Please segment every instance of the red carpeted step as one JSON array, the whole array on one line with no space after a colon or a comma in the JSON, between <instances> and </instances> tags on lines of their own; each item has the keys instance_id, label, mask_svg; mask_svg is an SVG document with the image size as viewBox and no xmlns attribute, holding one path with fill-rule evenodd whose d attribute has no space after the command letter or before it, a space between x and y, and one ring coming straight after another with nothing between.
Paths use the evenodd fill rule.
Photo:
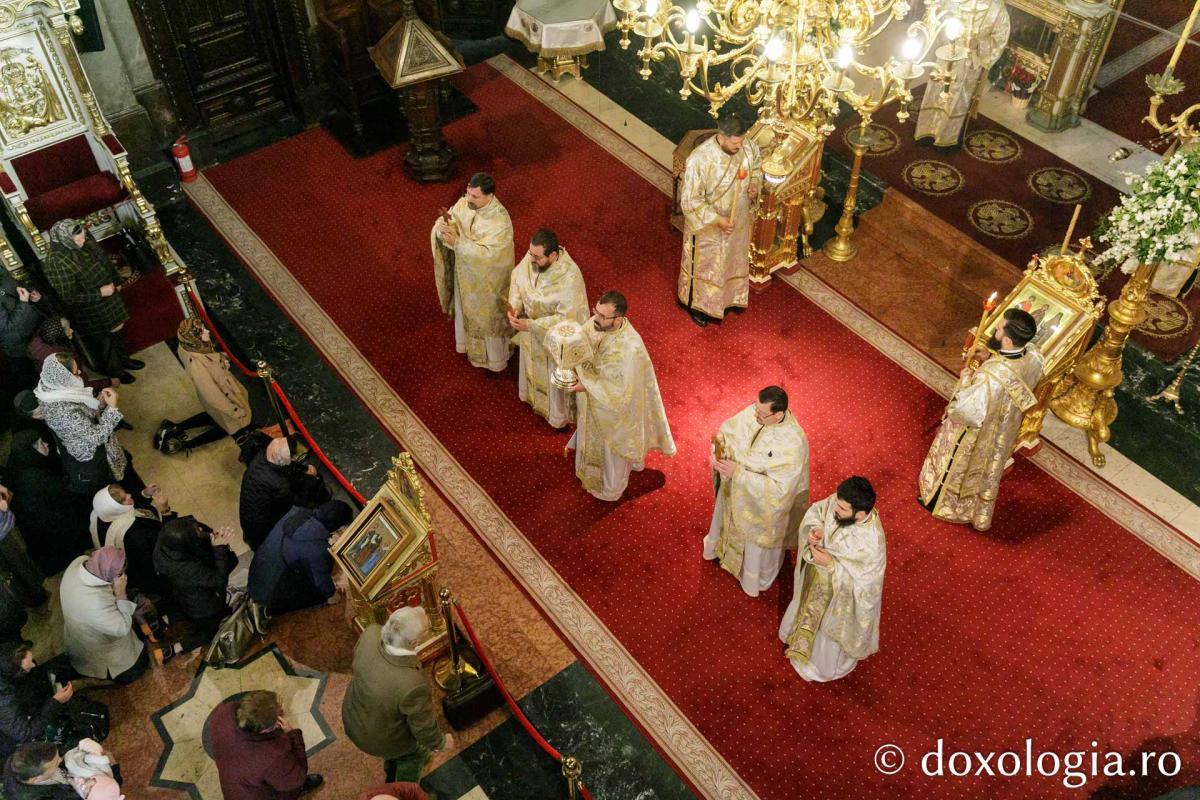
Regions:
<instances>
[{"instance_id":1,"label":"red carpeted step","mask_svg":"<svg viewBox=\"0 0 1200 800\"><path fill-rule=\"evenodd\" d=\"M445 131L460 155L460 179L452 185L416 186L403 175L400 149L356 161L318 128L208 171L220 191L433 432L764 800L807 798L1078 797L1054 778L929 778L920 774L920 756L944 738L946 750L1019 751L1030 737L1035 751L1130 751L1154 735L1173 741L1196 724L1196 676L1200 671L1195 620L1200 585L1106 516L1022 459L1004 484L994 529L986 535L933 521L916 503L916 475L945 401L788 286L778 283L721 325L699 330L673 302L680 238L666 222L668 198L497 72L481 64L458 81L481 111ZM436 209L454 199L474 170L490 170L515 223L518 253L536 226L552 226L583 271L592 300L607 288L621 289L653 358L679 450L675 459L651 458L619 505L597 502L582 490L561 450L567 436L550 429L518 399L515 378L472 369L454 350L451 322L438 311L427 240ZM880 652L833 685L805 685L784 658L775 631L791 591L790 576L759 599L746 598L732 578L699 556L714 500L705 454L714 428L770 382L785 385L812 446L813 497L822 497L849 473L867 474L877 487L889 548ZM874 752L886 742L904 747L909 763L897 776L883 777L873 767ZM1185 777L1195 777L1195 756L1184 756Z\"/></svg>"}]
</instances>

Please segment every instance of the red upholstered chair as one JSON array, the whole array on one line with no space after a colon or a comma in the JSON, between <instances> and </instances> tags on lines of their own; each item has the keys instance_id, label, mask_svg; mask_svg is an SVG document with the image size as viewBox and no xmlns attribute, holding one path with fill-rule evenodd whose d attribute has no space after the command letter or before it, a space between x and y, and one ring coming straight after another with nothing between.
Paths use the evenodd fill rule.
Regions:
<instances>
[{"instance_id":1,"label":"red upholstered chair","mask_svg":"<svg viewBox=\"0 0 1200 800\"><path fill-rule=\"evenodd\" d=\"M128 193L115 174L100 167L85 133L11 159L10 168L24 190L24 204L31 220L39 231L45 231L57 221L67 217L81 219L110 208L128 198ZM115 135L104 136L103 144L112 156L125 153Z\"/></svg>"},{"instance_id":2,"label":"red upholstered chair","mask_svg":"<svg viewBox=\"0 0 1200 800\"><path fill-rule=\"evenodd\" d=\"M139 230L169 274L180 268L164 236L152 205L144 198L130 172L127 154L104 117L75 48L74 37L82 31L82 24L73 11L78 5L71 0L15 3L9 18L0 19L0 65L22 88L15 101L18 112L0 116L0 191L4 205L25 238L41 258L47 251L45 232L58 220L69 217L82 220L94 237L101 241L127 227Z\"/></svg>"}]
</instances>

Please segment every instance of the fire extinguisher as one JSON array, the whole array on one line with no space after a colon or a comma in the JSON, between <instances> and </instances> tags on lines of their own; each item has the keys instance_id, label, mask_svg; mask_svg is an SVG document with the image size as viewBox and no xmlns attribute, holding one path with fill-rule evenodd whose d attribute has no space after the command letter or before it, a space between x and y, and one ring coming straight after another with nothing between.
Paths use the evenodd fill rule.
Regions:
<instances>
[{"instance_id":1,"label":"fire extinguisher","mask_svg":"<svg viewBox=\"0 0 1200 800\"><path fill-rule=\"evenodd\" d=\"M171 152L176 162L177 168L180 174L180 180L184 183L189 183L194 181L197 177L197 173L190 155L186 136L182 136L175 141L171 147Z\"/></svg>"}]
</instances>

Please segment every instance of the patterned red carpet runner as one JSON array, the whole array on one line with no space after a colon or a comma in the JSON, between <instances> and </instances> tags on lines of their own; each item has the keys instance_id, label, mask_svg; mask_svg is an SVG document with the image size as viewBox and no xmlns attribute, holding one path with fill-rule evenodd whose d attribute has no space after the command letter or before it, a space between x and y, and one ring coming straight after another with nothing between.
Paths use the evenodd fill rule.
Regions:
<instances>
[{"instance_id":1,"label":"patterned red carpet runner","mask_svg":"<svg viewBox=\"0 0 1200 800\"><path fill-rule=\"evenodd\" d=\"M1113 750L1127 754L1152 736L1179 737L1196 724L1196 676L1200 667L1194 624L1200 585L1035 467L1021 460L1004 486L995 529L986 536L932 521L915 503L915 476L944 404L934 393L789 287L778 282L744 313L701 331L673 305L680 239L668 223L666 197L499 73L481 64L458 82L481 110L446 130L460 157L459 183L421 187L404 178L397 149L356 162L319 128L208 171L210 179L441 441L760 796L769 800L863 797L1052 797L1069 794L1059 778L929 778L920 774L920 757L944 738L946 750L1023 751L1028 737L1036 751ZM656 366L680 454L672 460L653 456L619 505L601 503L582 491L561 451L566 441L517 400L515 373L494 375L472 368L454 352L451 323L438 312L427 242L435 209L451 202L474 170L490 170L514 219L519 253L536 226L551 225L583 270L591 299L609 287L623 290ZM784 660L775 629L791 593L791 578L756 601L743 596L732 578L699 557L713 502L706 447L716 426L768 383L783 383L812 445L813 497L822 497L851 472L868 475L877 487L890 550L880 652L836 685L806 685ZM898 775L884 778L872 764L877 749L888 742L905 748L909 762Z\"/></svg>"},{"instance_id":2,"label":"patterned red carpet runner","mask_svg":"<svg viewBox=\"0 0 1200 800\"><path fill-rule=\"evenodd\" d=\"M1060 245L1077 203L1084 204L1074 239L1090 234L1122 196L1116 189L981 114L969 125L961 149L948 149L919 145L913 141L914 122L923 89L914 92L913 118L901 125L890 112L868 126L863 170L876 176L1014 265L1014 284L1032 254ZM1195 320L1200 310L1200 293L1192 292L1182 301L1155 294L1148 321L1133 335L1136 342L1167 362L1190 350L1200 336ZM846 117L827 145L848 158L852 154L849 136L857 136L857 117ZM1108 267L1102 275L1101 289L1112 299L1119 295L1125 276ZM1122 108L1131 109L1132 98L1124 98ZM1121 91L1122 80L1109 89ZM1105 246L1096 239L1095 246L1098 252ZM1144 113L1145 97L1138 107Z\"/></svg>"}]
</instances>

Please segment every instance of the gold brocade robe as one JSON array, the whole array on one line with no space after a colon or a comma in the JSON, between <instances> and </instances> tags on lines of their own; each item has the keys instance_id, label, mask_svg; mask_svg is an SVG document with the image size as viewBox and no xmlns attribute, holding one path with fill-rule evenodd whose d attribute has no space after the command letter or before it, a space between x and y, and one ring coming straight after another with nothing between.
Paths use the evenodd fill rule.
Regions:
<instances>
[{"instance_id":1,"label":"gold brocade robe","mask_svg":"<svg viewBox=\"0 0 1200 800\"><path fill-rule=\"evenodd\" d=\"M956 523L969 523L982 532L990 527L999 484L1026 411L1036 403L1034 392L1042 374L1043 358L1035 348L1028 345L1020 357L1012 358L996 355L989 358L956 390L920 472L919 485L920 500L937 518Z\"/></svg>"},{"instance_id":2,"label":"gold brocade robe","mask_svg":"<svg viewBox=\"0 0 1200 800\"><path fill-rule=\"evenodd\" d=\"M797 532L803 545L795 575L793 598L784 616L779 636L787 645L786 654L788 658L806 661L811 657L813 642L818 632L834 642L851 658L861 660L878 651L882 592L886 561L886 540L877 510L872 510L863 521L846 526L839 526L835 517L836 492L808 508ZM821 567L812 562L812 552L807 542L808 533L815 528L823 532L823 546L833 558L831 566Z\"/></svg>"},{"instance_id":3,"label":"gold brocade robe","mask_svg":"<svg viewBox=\"0 0 1200 800\"><path fill-rule=\"evenodd\" d=\"M747 137L738 153L730 155L724 151L714 135L697 147L687 158L680 189L680 205L685 221L683 251L678 282L678 298L680 302L713 318L722 319L726 309L732 307L745 308L748 302L750 242L753 204L748 195L751 185L761 189L761 150ZM723 233L716 223L721 217L727 217L735 224L730 234Z\"/></svg>"},{"instance_id":4,"label":"gold brocade robe","mask_svg":"<svg viewBox=\"0 0 1200 800\"><path fill-rule=\"evenodd\" d=\"M666 416L653 367L642 340L627 318L620 328L607 332L596 331L592 325L586 327L592 340L594 354L592 360L575 368L578 379L586 391L577 394L578 414L577 445L583 456L577 467L577 476L588 491L594 494L603 491L604 446L619 457L639 464L651 450L659 450L664 456L673 456L676 450Z\"/></svg>"},{"instance_id":5,"label":"gold brocade robe","mask_svg":"<svg viewBox=\"0 0 1200 800\"><path fill-rule=\"evenodd\" d=\"M548 375L555 362L544 346L546 332L560 321L567 320L583 323L590 317L584 283L580 270L564 248L560 248L557 261L543 271L537 270L527 254L511 273L508 301L511 306L528 317L529 330L515 335L514 342L520 347L520 367L526 377L525 390L519 398L530 404L539 415L549 419L549 392L561 390L549 384ZM574 409L573 395L564 392L570 411Z\"/></svg>"},{"instance_id":6,"label":"gold brocade robe","mask_svg":"<svg viewBox=\"0 0 1200 800\"><path fill-rule=\"evenodd\" d=\"M507 322L505 303L514 262L513 230L509 213L494 195L489 203L477 211L468 204L465 197L459 199L449 211L453 226L460 236L452 249L448 247L437 237L437 222L430 234L437 290L442 309L449 316L454 316L454 293L458 290L467 341L467 355L472 366L488 368L489 364L485 343L485 337L509 337L512 331Z\"/></svg>"},{"instance_id":7,"label":"gold brocade robe","mask_svg":"<svg viewBox=\"0 0 1200 800\"><path fill-rule=\"evenodd\" d=\"M737 462L738 468L731 478L721 478L718 491L724 495L720 535L715 552L723 568L740 579L745 545L751 544L764 549L793 549L797 547L798 525L809 504L809 451L806 435L793 414L789 410L777 425L761 426L755 418L755 405L751 404L721 425L718 434L727 458Z\"/></svg>"},{"instance_id":8,"label":"gold brocade robe","mask_svg":"<svg viewBox=\"0 0 1200 800\"><path fill-rule=\"evenodd\" d=\"M943 108L941 82L931 80L927 83L916 123L915 140L934 136L934 145L951 146L958 144L968 113L988 71L1002 53L1009 40L1010 30L1009 14L1004 0L992 0L971 35L968 56L952 65L948 100Z\"/></svg>"}]
</instances>

